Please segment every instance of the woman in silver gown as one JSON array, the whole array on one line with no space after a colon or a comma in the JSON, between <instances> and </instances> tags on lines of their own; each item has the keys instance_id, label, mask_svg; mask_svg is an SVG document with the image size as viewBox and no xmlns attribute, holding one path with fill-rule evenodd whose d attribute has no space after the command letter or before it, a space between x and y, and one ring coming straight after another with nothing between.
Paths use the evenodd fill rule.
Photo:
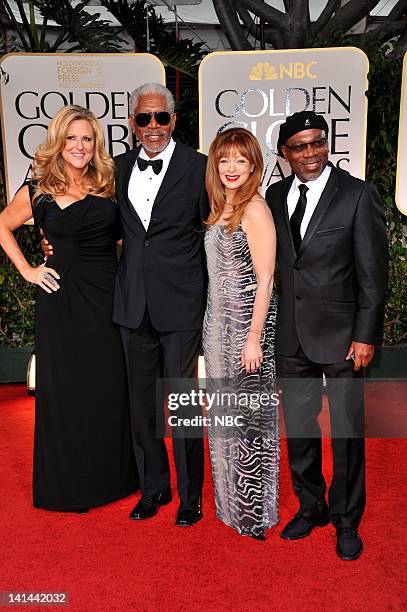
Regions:
<instances>
[{"instance_id":1,"label":"woman in silver gown","mask_svg":"<svg viewBox=\"0 0 407 612\"><path fill-rule=\"evenodd\" d=\"M276 245L275 228L270 210L258 191L263 168L262 154L256 138L244 128L233 128L218 135L212 144L209 152L206 181L211 207L205 239L209 281L207 306L204 320L203 341L208 393L218 393L208 415L208 435L218 518L241 534L265 540L265 529L278 523L279 440L277 402L274 384L275 372L274 349L276 302L272 295ZM232 417L228 423L224 416Z\"/></svg>"}]
</instances>

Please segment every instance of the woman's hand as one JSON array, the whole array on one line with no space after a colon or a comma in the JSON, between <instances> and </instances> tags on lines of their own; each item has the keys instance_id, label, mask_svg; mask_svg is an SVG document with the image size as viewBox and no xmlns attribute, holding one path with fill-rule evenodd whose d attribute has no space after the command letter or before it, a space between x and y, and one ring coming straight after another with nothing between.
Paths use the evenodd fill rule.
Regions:
<instances>
[{"instance_id":1,"label":"woman's hand","mask_svg":"<svg viewBox=\"0 0 407 612\"><path fill-rule=\"evenodd\" d=\"M241 365L245 368L247 373L255 372L261 365L263 361L263 355L260 342L260 334L256 333L249 332L241 353Z\"/></svg>"},{"instance_id":2,"label":"woman's hand","mask_svg":"<svg viewBox=\"0 0 407 612\"><path fill-rule=\"evenodd\" d=\"M56 292L60 287L57 281L60 277L58 273L53 269L45 266L45 263L37 267L30 267L25 270L22 274L25 279L29 282L39 286L48 293Z\"/></svg>"}]
</instances>

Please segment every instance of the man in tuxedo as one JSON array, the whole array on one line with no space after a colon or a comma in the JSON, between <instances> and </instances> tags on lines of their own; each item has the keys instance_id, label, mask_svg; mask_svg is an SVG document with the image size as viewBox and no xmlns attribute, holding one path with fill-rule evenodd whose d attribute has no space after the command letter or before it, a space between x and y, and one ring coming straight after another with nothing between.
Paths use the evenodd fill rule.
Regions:
<instances>
[{"instance_id":1,"label":"man in tuxedo","mask_svg":"<svg viewBox=\"0 0 407 612\"><path fill-rule=\"evenodd\" d=\"M281 288L277 321L277 371L283 393L282 397L286 426L289 459L294 489L300 503L299 511L283 530L280 537L289 540L304 538L317 526L327 525L331 520L337 532L337 554L343 559L352 560L359 557L364 547L357 530L365 507L365 460L364 439L363 370L372 359L375 345L380 342L387 277L388 253L384 212L376 188L331 165L328 161L328 126L323 116L306 111L288 117L279 132L278 151L290 164L293 175L269 187L266 196L276 224ZM321 407L323 373L326 378L330 412L333 459L333 479L326 502L326 485L322 470L321 432L317 420Z\"/></svg>"},{"instance_id":2,"label":"man in tuxedo","mask_svg":"<svg viewBox=\"0 0 407 612\"><path fill-rule=\"evenodd\" d=\"M203 221L209 213L205 182L206 157L172 139L176 118L172 93L162 85L153 83L141 86L132 93L130 100L130 125L139 142L136 148L116 158L116 193L121 215L123 248L116 279L113 320L120 325L128 374L132 433L142 495L130 515L131 519L142 520L155 515L161 505L171 502L170 472L166 446L160 434L163 406L157 406L156 380L160 378L180 379L196 377L206 290L206 278L203 245ZM180 503L176 519L177 526L191 526L201 518L201 494L203 482L203 439L187 437L173 437L173 445Z\"/></svg>"}]
</instances>

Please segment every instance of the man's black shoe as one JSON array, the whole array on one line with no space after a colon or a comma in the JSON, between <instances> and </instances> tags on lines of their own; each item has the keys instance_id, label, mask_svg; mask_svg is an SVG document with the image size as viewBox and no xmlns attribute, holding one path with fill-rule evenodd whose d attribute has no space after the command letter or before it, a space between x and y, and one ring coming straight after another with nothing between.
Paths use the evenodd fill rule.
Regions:
<instances>
[{"instance_id":1,"label":"man's black shoe","mask_svg":"<svg viewBox=\"0 0 407 612\"><path fill-rule=\"evenodd\" d=\"M176 526L184 527L188 527L192 526L200 520L202 519L202 515L200 503L198 501L197 503L181 504L180 505L177 512L176 522Z\"/></svg>"},{"instance_id":2,"label":"man's black shoe","mask_svg":"<svg viewBox=\"0 0 407 612\"><path fill-rule=\"evenodd\" d=\"M172 500L171 488L169 487L156 494L152 495L143 494L129 516L130 519L137 520L141 520L149 518L157 514L158 508L171 502Z\"/></svg>"},{"instance_id":3,"label":"man's black shoe","mask_svg":"<svg viewBox=\"0 0 407 612\"><path fill-rule=\"evenodd\" d=\"M355 560L363 553L363 543L359 534L355 528L338 528L336 533L337 539L336 552L341 559L346 560Z\"/></svg>"},{"instance_id":4,"label":"man's black shoe","mask_svg":"<svg viewBox=\"0 0 407 612\"><path fill-rule=\"evenodd\" d=\"M304 538L310 535L312 531L315 527L322 527L328 525L330 521L329 515L316 520L307 520L298 512L293 519L286 525L280 535L281 538L289 540L295 540Z\"/></svg>"}]
</instances>

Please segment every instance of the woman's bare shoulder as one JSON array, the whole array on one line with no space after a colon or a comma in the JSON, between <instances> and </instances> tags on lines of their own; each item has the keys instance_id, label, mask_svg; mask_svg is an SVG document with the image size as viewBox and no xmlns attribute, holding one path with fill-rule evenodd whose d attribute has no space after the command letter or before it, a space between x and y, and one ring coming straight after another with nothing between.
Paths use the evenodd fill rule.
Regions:
<instances>
[{"instance_id":1,"label":"woman's bare shoulder","mask_svg":"<svg viewBox=\"0 0 407 612\"><path fill-rule=\"evenodd\" d=\"M245 212L245 217L251 219L270 217L271 213L268 205L264 198L259 195L255 195L250 201L247 206Z\"/></svg>"}]
</instances>

